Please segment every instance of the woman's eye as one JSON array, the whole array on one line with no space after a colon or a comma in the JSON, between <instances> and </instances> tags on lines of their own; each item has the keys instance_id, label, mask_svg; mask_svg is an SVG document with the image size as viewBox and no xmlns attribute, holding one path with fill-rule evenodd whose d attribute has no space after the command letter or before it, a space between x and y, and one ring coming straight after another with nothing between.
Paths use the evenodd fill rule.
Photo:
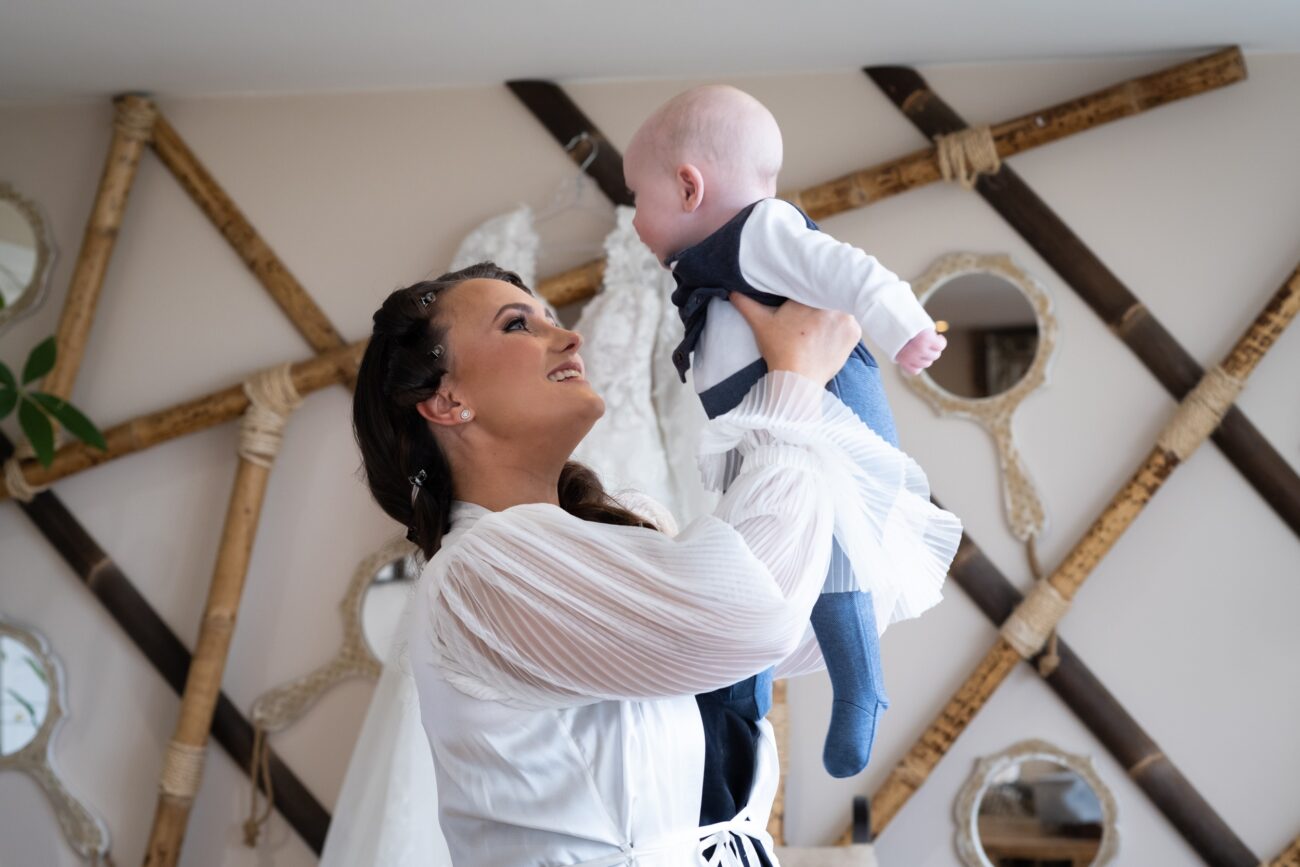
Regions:
<instances>
[{"instance_id":1,"label":"woman's eye","mask_svg":"<svg viewBox=\"0 0 1300 867\"><path fill-rule=\"evenodd\" d=\"M526 319L522 316L519 316L509 321L505 328L506 332L514 330L516 325L523 325L526 331L527 327Z\"/></svg>"}]
</instances>

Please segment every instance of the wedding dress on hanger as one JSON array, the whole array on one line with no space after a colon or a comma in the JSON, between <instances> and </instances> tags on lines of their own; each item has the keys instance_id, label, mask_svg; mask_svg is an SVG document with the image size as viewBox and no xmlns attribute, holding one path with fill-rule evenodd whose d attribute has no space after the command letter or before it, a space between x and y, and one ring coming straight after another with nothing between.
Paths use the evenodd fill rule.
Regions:
<instances>
[{"instance_id":1,"label":"wedding dress on hanger","mask_svg":"<svg viewBox=\"0 0 1300 867\"><path fill-rule=\"evenodd\" d=\"M620 206L616 213L616 226L605 241L606 265L603 288L586 304L575 328L585 338L581 350L586 376L594 391L605 400L605 412L574 452L574 459L592 467L610 492L631 488L643 493L665 505L677 517L682 509L653 398L653 386L658 333L665 306L671 307L668 289L659 278L661 269L639 239L632 224L634 209Z\"/></svg>"},{"instance_id":2,"label":"wedding dress on hanger","mask_svg":"<svg viewBox=\"0 0 1300 867\"><path fill-rule=\"evenodd\" d=\"M515 271L529 288L535 286L536 268L540 238L534 226L534 215L531 207L525 204L511 211L490 218L471 231L460 244L450 266L450 270L457 270L479 262L490 261L507 270Z\"/></svg>"},{"instance_id":3,"label":"wedding dress on hanger","mask_svg":"<svg viewBox=\"0 0 1300 867\"><path fill-rule=\"evenodd\" d=\"M635 489L664 504L671 516L648 515L660 523L685 522L710 510L717 495L704 490L694 455L705 416L691 388L678 380L670 356L681 335L676 311L669 301L673 280L640 242L632 225L633 208L619 207L615 229L605 239L607 263L603 289L585 307L576 328L584 335L583 355L589 381L606 402L606 412L574 455L597 471L609 490ZM452 863L439 825L435 771L428 741L420 720L418 699L404 642L413 608L407 603L346 772L322 853L321 866L447 867ZM539 238L530 206L526 205L489 219L468 234L453 259L452 270L486 260L519 274L530 287L535 285ZM625 496L625 505L653 513L641 497Z\"/></svg>"}]
</instances>

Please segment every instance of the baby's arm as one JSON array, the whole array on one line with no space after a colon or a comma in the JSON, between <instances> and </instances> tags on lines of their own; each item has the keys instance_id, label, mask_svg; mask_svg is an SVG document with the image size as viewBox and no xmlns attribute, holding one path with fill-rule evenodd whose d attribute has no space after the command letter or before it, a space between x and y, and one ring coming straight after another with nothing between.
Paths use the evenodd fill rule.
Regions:
<instances>
[{"instance_id":1,"label":"baby's arm","mask_svg":"<svg viewBox=\"0 0 1300 867\"><path fill-rule=\"evenodd\" d=\"M934 322L914 296L911 286L864 251L807 226L798 210L786 202L770 198L757 204L742 230L739 246L740 272L754 288L820 308L840 310L855 315L864 333L893 361L904 362L898 355L914 338L934 330Z\"/></svg>"}]
</instances>

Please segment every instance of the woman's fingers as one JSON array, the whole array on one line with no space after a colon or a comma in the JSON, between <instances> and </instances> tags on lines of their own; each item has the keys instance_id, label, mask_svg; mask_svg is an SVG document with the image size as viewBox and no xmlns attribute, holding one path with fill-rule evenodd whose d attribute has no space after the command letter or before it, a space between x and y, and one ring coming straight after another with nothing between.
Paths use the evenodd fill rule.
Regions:
<instances>
[{"instance_id":1,"label":"woman's fingers","mask_svg":"<svg viewBox=\"0 0 1300 867\"><path fill-rule=\"evenodd\" d=\"M766 305L740 293L732 292L729 296L729 301L754 329L756 325L755 318L761 316L769 319L773 317L776 312L777 308ZM758 327L764 327L759 322Z\"/></svg>"},{"instance_id":2,"label":"woman's fingers","mask_svg":"<svg viewBox=\"0 0 1300 867\"><path fill-rule=\"evenodd\" d=\"M778 307L770 307L738 293L732 293L728 298L750 325L761 352L770 369L792 370L824 383L837 372L861 337L860 325L849 314L810 307L788 300Z\"/></svg>"}]
</instances>

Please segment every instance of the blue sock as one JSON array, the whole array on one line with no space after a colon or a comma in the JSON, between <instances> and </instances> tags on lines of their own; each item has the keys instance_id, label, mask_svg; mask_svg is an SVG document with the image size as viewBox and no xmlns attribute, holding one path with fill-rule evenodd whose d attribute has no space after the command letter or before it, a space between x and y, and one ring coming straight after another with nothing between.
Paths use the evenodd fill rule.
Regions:
<instances>
[{"instance_id":1,"label":"blue sock","mask_svg":"<svg viewBox=\"0 0 1300 867\"><path fill-rule=\"evenodd\" d=\"M884 689L874 612L870 592L822 593L812 612L811 622L825 660L833 689L832 713L823 753L823 764L832 777L842 778L852 776L862 771L868 763L875 737L878 716L890 705Z\"/></svg>"}]
</instances>

